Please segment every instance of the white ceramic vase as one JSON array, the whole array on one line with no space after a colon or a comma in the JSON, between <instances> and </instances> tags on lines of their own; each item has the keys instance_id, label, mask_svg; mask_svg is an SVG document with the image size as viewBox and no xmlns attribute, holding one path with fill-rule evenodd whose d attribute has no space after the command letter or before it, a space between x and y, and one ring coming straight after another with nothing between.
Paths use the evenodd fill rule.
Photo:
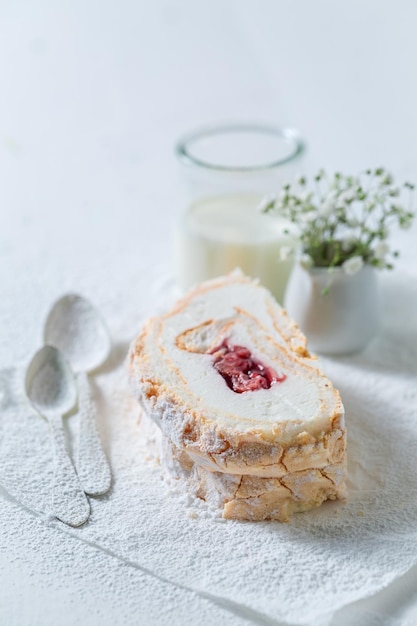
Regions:
<instances>
[{"instance_id":1,"label":"white ceramic vase","mask_svg":"<svg viewBox=\"0 0 417 626\"><path fill-rule=\"evenodd\" d=\"M288 312L308 338L308 344L312 351L332 355L353 353L363 350L378 331L380 320L380 303L377 270L367 265L354 275L347 275L342 268L335 268L330 274L328 268L313 268L306 270L297 263L294 267L287 286L284 301L284 305Z\"/></svg>"}]
</instances>

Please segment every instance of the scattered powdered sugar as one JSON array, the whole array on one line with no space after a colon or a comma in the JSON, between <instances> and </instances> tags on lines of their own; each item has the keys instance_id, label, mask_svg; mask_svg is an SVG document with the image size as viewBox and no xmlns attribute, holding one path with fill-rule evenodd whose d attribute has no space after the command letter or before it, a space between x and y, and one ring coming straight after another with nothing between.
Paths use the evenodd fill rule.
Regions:
<instances>
[{"instance_id":1,"label":"scattered powdered sugar","mask_svg":"<svg viewBox=\"0 0 417 626\"><path fill-rule=\"evenodd\" d=\"M105 496L90 499L92 515L87 525L72 530L51 517L49 505L52 476L52 451L45 421L36 416L23 397L22 370L11 368L0 372L0 482L10 495L41 518L32 524L35 543L40 526L69 534L77 540L110 555L134 570L154 576L158 584L170 585L186 593L193 589L199 598L261 625L281 620L295 624L329 624L332 612L348 603L379 591L417 562L416 498L417 407L417 329L412 318L397 322L397 310L417 310L417 290L410 282L384 281L388 321L378 340L361 356L322 361L323 368L341 392L347 415L349 472L349 497L347 502L330 502L311 512L294 515L292 523L224 521L205 503L184 492L179 481L167 480L155 454L154 435L140 430L140 411L128 387L126 367L122 357L128 352L124 336L118 335L108 365L99 372L92 385L100 429L114 478L111 490ZM77 415L66 418L70 436L77 431ZM130 329L138 324L130 317ZM97 560L97 576L103 561ZM22 515L17 523L27 523ZM75 443L71 452L76 459Z\"/></svg>"}]
</instances>

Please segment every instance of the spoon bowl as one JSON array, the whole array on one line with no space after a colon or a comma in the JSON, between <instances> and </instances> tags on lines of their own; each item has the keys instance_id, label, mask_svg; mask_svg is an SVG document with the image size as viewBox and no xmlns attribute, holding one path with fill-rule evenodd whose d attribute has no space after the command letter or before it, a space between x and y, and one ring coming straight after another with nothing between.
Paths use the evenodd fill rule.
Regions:
<instances>
[{"instance_id":1,"label":"spoon bowl","mask_svg":"<svg viewBox=\"0 0 417 626\"><path fill-rule=\"evenodd\" d=\"M64 415L75 407L77 400L77 388L75 378L63 354L54 347L46 345L35 354L27 370L25 380L25 386L27 397L36 411L47 418L57 414Z\"/></svg>"},{"instance_id":2,"label":"spoon bowl","mask_svg":"<svg viewBox=\"0 0 417 626\"><path fill-rule=\"evenodd\" d=\"M100 366L107 358L111 349L111 343L108 331L104 321L98 312L88 300L78 294L67 294L58 300L53 306L47 318L44 329L44 337L45 343L52 345L62 350L75 372L91 372Z\"/></svg>"}]
</instances>

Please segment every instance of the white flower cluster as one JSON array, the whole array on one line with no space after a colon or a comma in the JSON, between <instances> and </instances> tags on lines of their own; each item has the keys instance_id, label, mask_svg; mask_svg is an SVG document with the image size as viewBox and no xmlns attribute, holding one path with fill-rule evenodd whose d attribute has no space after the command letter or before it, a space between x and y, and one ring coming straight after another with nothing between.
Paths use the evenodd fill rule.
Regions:
<instances>
[{"instance_id":1,"label":"white flower cluster","mask_svg":"<svg viewBox=\"0 0 417 626\"><path fill-rule=\"evenodd\" d=\"M346 274L351 275L353 275L357 273L363 267L364 263L364 262L361 256L355 256L346 260L342 265L342 267Z\"/></svg>"},{"instance_id":2,"label":"white flower cluster","mask_svg":"<svg viewBox=\"0 0 417 626\"><path fill-rule=\"evenodd\" d=\"M393 176L381 167L361 173L359 176L347 176L337 173L330 179L322 169L315 177L312 190L307 188L307 179L301 175L291 184L285 184L277 196L269 196L264 199L259 208L262 212L275 212L296 224L300 233L302 252L301 262L304 267L342 267L347 274L351 275L359 271L365 263L381 268L392 268L391 257L399 256L397 251L391 252L386 241L389 236L391 226L396 224L401 228L410 228L414 215L411 204L413 185L406 183L401 187L394 185ZM287 260L293 251L290 247L282 247L280 255L281 260ZM405 190L410 195L407 208L399 200Z\"/></svg>"}]
</instances>

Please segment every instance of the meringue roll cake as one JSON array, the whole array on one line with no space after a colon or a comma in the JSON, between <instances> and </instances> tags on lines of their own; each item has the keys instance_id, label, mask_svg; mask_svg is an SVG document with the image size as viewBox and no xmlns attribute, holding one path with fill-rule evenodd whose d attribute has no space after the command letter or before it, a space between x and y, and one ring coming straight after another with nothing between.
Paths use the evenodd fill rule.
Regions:
<instances>
[{"instance_id":1,"label":"meringue roll cake","mask_svg":"<svg viewBox=\"0 0 417 626\"><path fill-rule=\"evenodd\" d=\"M308 353L305 336L272 297L268 291L240 273L234 272L228 276L202 283L181 300L166 314L149 320L132 346L129 361L131 383L140 403L158 429L162 462L173 476L184 482L187 488L214 507L220 508L224 518L248 520L274 519L287 522L293 512L305 511L328 500L345 497L346 455L346 436L343 406L338 392L320 370L316 359Z\"/></svg>"}]
</instances>

